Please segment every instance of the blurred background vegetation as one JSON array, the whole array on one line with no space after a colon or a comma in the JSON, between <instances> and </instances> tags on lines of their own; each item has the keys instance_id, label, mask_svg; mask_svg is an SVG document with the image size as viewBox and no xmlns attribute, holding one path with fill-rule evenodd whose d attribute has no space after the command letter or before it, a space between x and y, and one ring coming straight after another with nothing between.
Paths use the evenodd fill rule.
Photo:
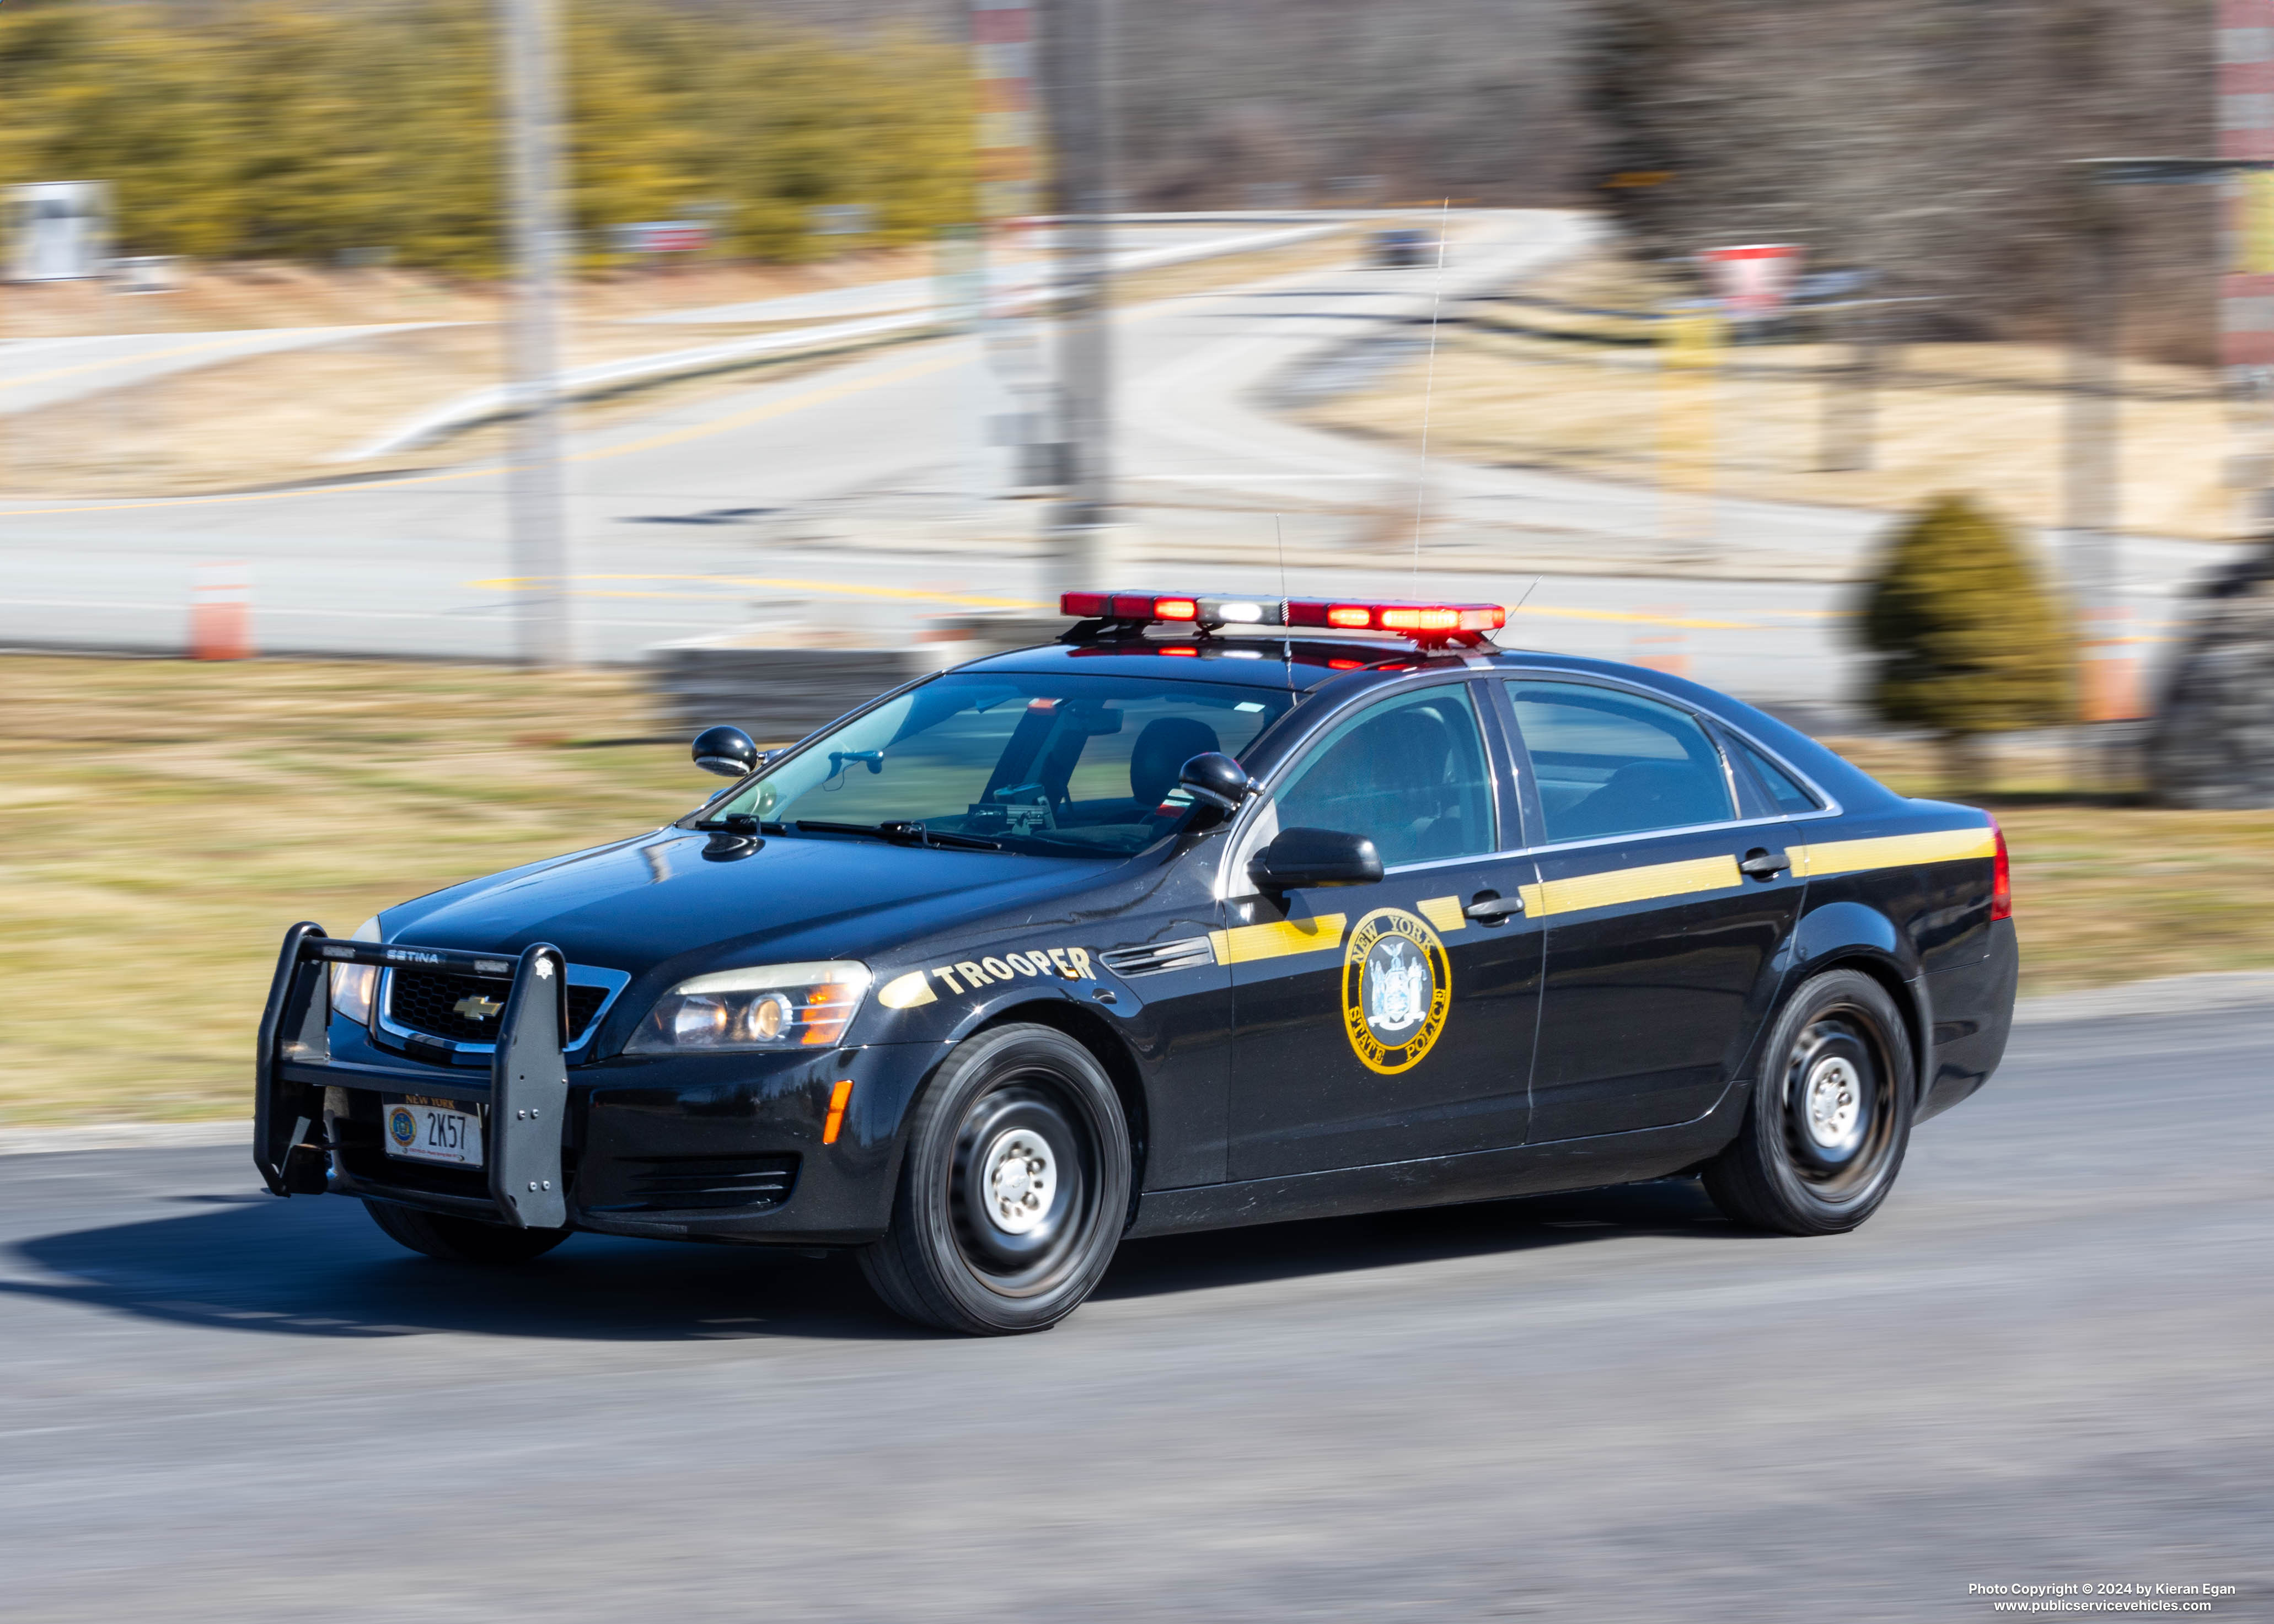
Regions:
<instances>
[{"instance_id":1,"label":"blurred background vegetation","mask_svg":"<svg viewBox=\"0 0 2274 1624\"><path fill-rule=\"evenodd\" d=\"M501 252L499 100L491 6L483 0L352 0L316 9L275 4L176 7L34 0L0 11L0 184L63 178L105 178L115 187L119 253L320 260L386 250L394 263L478 275L497 272ZM568 0L562 24L573 219L587 265L605 261L610 225L708 215L727 253L794 260L821 252L807 228L813 207L856 202L875 211L870 245L915 241L972 215L971 97L966 51L905 28L853 42L760 15L649 0Z\"/></svg>"}]
</instances>

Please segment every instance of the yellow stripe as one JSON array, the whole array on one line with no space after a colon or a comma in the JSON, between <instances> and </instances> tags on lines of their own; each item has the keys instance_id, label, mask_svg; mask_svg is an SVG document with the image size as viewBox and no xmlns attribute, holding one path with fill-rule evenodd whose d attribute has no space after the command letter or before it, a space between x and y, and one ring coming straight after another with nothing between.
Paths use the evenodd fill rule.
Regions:
<instances>
[{"instance_id":1,"label":"yellow stripe","mask_svg":"<svg viewBox=\"0 0 2274 1624\"><path fill-rule=\"evenodd\" d=\"M1992 858L1995 852L1995 836L1988 827L1979 827L1788 847L1796 876L1817 876L1942 861Z\"/></svg>"},{"instance_id":2,"label":"yellow stripe","mask_svg":"<svg viewBox=\"0 0 2274 1624\"><path fill-rule=\"evenodd\" d=\"M1209 932L1209 939L1219 964L1231 965L1337 949L1341 945L1346 916L1338 914L1307 919L1283 921Z\"/></svg>"},{"instance_id":3,"label":"yellow stripe","mask_svg":"<svg viewBox=\"0 0 2274 1624\"><path fill-rule=\"evenodd\" d=\"M1552 915L1735 887L1743 882L1734 857L1721 855L1678 862L1645 866L1547 881L1540 888L1536 914ZM1532 887L1525 887L1527 909L1534 908Z\"/></svg>"},{"instance_id":4,"label":"yellow stripe","mask_svg":"<svg viewBox=\"0 0 2274 1624\"><path fill-rule=\"evenodd\" d=\"M1417 910L1439 934L1448 934L1464 929L1466 920L1457 897L1449 897L1423 899L1416 904Z\"/></svg>"},{"instance_id":5,"label":"yellow stripe","mask_svg":"<svg viewBox=\"0 0 2274 1624\"><path fill-rule=\"evenodd\" d=\"M888 983L878 991L878 1003L884 1007L897 1010L921 1006L937 1001L925 971L917 970L907 973Z\"/></svg>"}]
</instances>

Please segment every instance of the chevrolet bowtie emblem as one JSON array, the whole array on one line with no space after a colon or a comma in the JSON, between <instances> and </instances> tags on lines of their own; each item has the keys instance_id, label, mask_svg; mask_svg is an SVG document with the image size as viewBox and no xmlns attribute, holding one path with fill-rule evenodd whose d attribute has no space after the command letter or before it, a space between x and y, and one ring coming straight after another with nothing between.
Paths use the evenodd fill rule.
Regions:
<instances>
[{"instance_id":1,"label":"chevrolet bowtie emblem","mask_svg":"<svg viewBox=\"0 0 2274 1624\"><path fill-rule=\"evenodd\" d=\"M501 1003L477 994L460 1000L453 1006L456 1012L467 1019L476 1020L486 1020L496 1018L503 1007Z\"/></svg>"}]
</instances>

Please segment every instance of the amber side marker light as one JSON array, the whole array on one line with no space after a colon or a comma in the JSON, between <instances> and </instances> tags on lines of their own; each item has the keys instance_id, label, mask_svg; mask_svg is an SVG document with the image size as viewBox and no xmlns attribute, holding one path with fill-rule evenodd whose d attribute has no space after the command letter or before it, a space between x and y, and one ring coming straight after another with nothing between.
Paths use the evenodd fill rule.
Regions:
<instances>
[{"instance_id":1,"label":"amber side marker light","mask_svg":"<svg viewBox=\"0 0 2274 1624\"><path fill-rule=\"evenodd\" d=\"M822 1142L825 1145L833 1145L838 1139L853 1085L851 1079L841 1079L834 1085L825 1123Z\"/></svg>"}]
</instances>

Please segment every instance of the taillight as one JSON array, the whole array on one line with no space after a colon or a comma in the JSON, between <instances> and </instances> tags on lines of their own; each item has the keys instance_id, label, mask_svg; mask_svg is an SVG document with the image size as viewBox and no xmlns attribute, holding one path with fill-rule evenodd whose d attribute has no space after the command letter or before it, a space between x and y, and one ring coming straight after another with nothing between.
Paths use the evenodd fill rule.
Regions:
<instances>
[{"instance_id":1,"label":"taillight","mask_svg":"<svg viewBox=\"0 0 2274 1624\"><path fill-rule=\"evenodd\" d=\"M1992 892L1991 915L1992 921L2008 920L2012 917L2013 910L2010 862L2007 841L2001 828L1993 816L1992 822L1995 842Z\"/></svg>"}]
</instances>

